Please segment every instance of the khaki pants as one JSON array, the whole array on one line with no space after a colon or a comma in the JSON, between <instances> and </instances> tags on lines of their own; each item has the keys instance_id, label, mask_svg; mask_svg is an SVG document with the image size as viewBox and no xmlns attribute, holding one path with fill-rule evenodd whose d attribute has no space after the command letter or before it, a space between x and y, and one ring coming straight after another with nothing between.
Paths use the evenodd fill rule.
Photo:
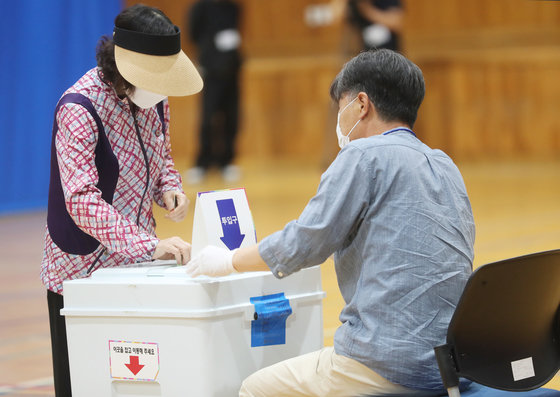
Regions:
<instances>
[{"instance_id":1,"label":"khaki pants","mask_svg":"<svg viewBox=\"0 0 560 397\"><path fill-rule=\"evenodd\" d=\"M239 393L239 397L295 397L300 396L335 397L351 397L373 395L425 396L429 394L412 390L390 382L357 361L335 353L333 347L326 347L321 350L286 360L266 368L261 369L245 379Z\"/></svg>"}]
</instances>

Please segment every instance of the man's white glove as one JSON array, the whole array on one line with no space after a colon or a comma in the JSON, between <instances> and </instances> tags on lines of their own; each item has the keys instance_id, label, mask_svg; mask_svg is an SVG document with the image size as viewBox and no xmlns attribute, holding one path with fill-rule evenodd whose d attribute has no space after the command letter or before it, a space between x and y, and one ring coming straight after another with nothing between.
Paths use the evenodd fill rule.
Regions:
<instances>
[{"instance_id":1,"label":"man's white glove","mask_svg":"<svg viewBox=\"0 0 560 397\"><path fill-rule=\"evenodd\" d=\"M207 246L186 264L186 273L194 277L201 275L206 275L214 277L226 276L236 271L235 270L232 263L234 253L237 249L231 251L225 248L210 245Z\"/></svg>"}]
</instances>

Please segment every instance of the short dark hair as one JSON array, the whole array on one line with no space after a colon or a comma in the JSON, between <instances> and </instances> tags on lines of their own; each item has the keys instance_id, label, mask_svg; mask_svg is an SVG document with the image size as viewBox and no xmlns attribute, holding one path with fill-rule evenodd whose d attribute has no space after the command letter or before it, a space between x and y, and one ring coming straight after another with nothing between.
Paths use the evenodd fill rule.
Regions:
<instances>
[{"instance_id":1,"label":"short dark hair","mask_svg":"<svg viewBox=\"0 0 560 397\"><path fill-rule=\"evenodd\" d=\"M397 121L404 122L412 128L416 120L418 109L425 95L425 86L423 76L419 67L402 55L394 51L386 49L377 49L363 52L347 62L331 84L330 91L331 98L337 103L345 94L352 94L356 95L360 92L365 92L375 107L382 120L387 121Z\"/></svg>"},{"instance_id":2,"label":"short dark hair","mask_svg":"<svg viewBox=\"0 0 560 397\"><path fill-rule=\"evenodd\" d=\"M114 23L116 27L139 32L166 35L175 33L174 25L168 17L159 9L141 4L137 4L123 10L115 19ZM124 95L132 89L134 86L121 76L116 66L114 55L114 44L112 38L107 36L102 36L99 41L96 48L96 56L97 64L101 71L102 77L105 82L112 85L118 95Z\"/></svg>"}]
</instances>

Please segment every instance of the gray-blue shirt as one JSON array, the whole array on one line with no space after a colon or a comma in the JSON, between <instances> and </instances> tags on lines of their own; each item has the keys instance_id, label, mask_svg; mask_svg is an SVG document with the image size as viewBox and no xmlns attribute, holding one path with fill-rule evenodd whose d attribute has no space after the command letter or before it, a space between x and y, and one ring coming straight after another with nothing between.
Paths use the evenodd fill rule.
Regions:
<instances>
[{"instance_id":1,"label":"gray-blue shirt","mask_svg":"<svg viewBox=\"0 0 560 397\"><path fill-rule=\"evenodd\" d=\"M472 271L473 249L475 234L472 210L461 174L450 158L440 150L434 150L425 145L410 132L400 130L387 134L354 140L343 149L322 177L317 193L310 201L298 219L287 224L284 229L263 239L259 246L259 252L274 274L280 278L304 268L322 263L333 253L339 287L346 304L340 315L341 325L335 333L334 346L337 353L357 360L392 382L415 389L440 390L442 385L433 350L435 346L445 343L447 327L466 282Z\"/></svg>"}]
</instances>

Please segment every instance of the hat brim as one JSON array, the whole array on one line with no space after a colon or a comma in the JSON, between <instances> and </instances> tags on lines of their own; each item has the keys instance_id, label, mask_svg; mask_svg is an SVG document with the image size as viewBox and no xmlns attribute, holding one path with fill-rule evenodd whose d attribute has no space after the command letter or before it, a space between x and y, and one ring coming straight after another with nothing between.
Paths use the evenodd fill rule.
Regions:
<instances>
[{"instance_id":1,"label":"hat brim","mask_svg":"<svg viewBox=\"0 0 560 397\"><path fill-rule=\"evenodd\" d=\"M195 66L183 51L173 55L166 56L150 55L132 51L123 48L115 45L115 59L117 68L120 74L129 82L135 86L155 93L167 96L185 96L194 94L200 92L203 87L203 81Z\"/></svg>"}]
</instances>

